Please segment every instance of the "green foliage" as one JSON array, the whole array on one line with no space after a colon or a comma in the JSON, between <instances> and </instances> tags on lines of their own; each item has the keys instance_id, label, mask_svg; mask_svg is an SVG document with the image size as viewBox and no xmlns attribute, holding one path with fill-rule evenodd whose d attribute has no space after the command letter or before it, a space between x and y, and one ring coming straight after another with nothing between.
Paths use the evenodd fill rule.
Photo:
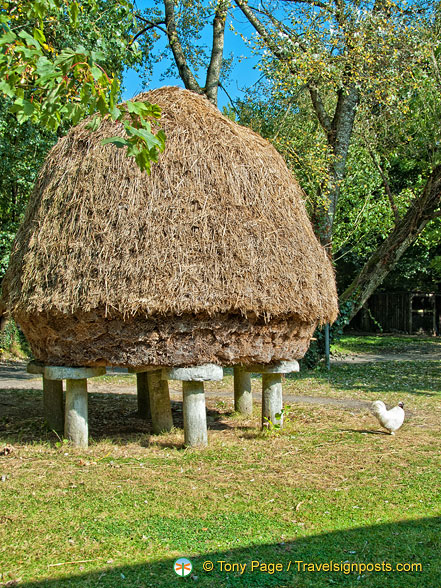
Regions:
<instances>
[{"instance_id":1,"label":"green foliage","mask_svg":"<svg viewBox=\"0 0 441 588\"><path fill-rule=\"evenodd\" d=\"M308 350L304 357L301 361L301 365L311 369L315 368L324 356L325 354L325 328L323 326L317 328L314 334L314 338L311 342ZM343 335L344 327L348 324L353 302L348 301L340 305L339 314L337 320L330 326L329 333L330 345L337 342Z\"/></svg>"},{"instance_id":2,"label":"green foliage","mask_svg":"<svg viewBox=\"0 0 441 588\"><path fill-rule=\"evenodd\" d=\"M19 115L16 97L0 96L0 279L4 273L8 263L10 245L21 219L38 172L42 165L48 151L54 144L59 136L65 134L69 128L89 111L82 109L79 96L74 93L81 90L76 76L69 80L70 85L77 83L70 94L62 90L47 101L44 88L37 89L33 84L39 80L28 71L24 79L25 85L20 90L25 98L34 105L41 102L40 109L28 110ZM5 11L12 3L2 5L2 19L9 18L8 25L22 43L20 51L26 50L23 38L17 35L22 31L31 35L34 41L24 36L37 53L37 41L41 59L37 58L37 65L49 74L56 72L55 57L70 52L72 47L82 46L85 55L99 57L99 64L89 60L91 78L86 84L107 83L107 75L111 75L117 88L117 81L122 75L125 65L131 65L139 59L139 55L131 45L133 22L130 4L116 0L98 0L94 3L78 4L79 11L68 12L66 3L58 3L59 9L53 9L40 18L35 10L43 10L43 4L16 2L7 15ZM160 112L156 106L143 104L139 106L131 106L132 112L123 112L115 106L113 110L114 119L125 116L124 122L127 138L115 138L123 142L129 152L144 169L149 169L150 161L157 159L157 151L164 148L164 136L161 132L153 134L150 120L158 120ZM60 124L55 132L44 125L46 115ZM56 83L47 78L45 86L56 88ZM94 119L94 129L99 126L101 115ZM2 55L0 66L5 68L6 55ZM16 53L14 63L19 66L20 53ZM71 116L66 116L66 111L72 110ZM50 108L49 100L55 100ZM17 125L17 114L21 123ZM4 23L2 33L6 30Z\"/></svg>"},{"instance_id":3,"label":"green foliage","mask_svg":"<svg viewBox=\"0 0 441 588\"><path fill-rule=\"evenodd\" d=\"M394 2L383 0L375 4L367 2L345 2L344 6L331 0L323 2L275 2L268 8L257 11L267 35L266 39L256 35L249 42L256 50L263 49L260 68L273 82L281 97L294 91L313 87L319 90L324 97L331 97L331 103L326 104L328 112L332 111L339 91L354 85L360 90L361 102L377 108L379 104L390 110L397 109L402 112L410 108L408 98L402 90L403 78L416 90L420 86L414 75L415 67L424 66L439 43L433 44L433 39L420 33L428 24L434 21L433 3L423 1L411 3L400 0Z\"/></svg>"},{"instance_id":4,"label":"green foliage","mask_svg":"<svg viewBox=\"0 0 441 588\"><path fill-rule=\"evenodd\" d=\"M265 425L262 432L266 435L276 435L280 434L283 430L283 426L286 426L290 421L290 416L289 406L282 408L280 412L275 414L276 421L282 421L280 422L273 422L269 417L263 417Z\"/></svg>"},{"instance_id":5,"label":"green foliage","mask_svg":"<svg viewBox=\"0 0 441 588\"><path fill-rule=\"evenodd\" d=\"M28 343L22 332L13 320L9 319L0 332L0 355L5 353L14 357L31 357L31 351Z\"/></svg>"},{"instance_id":6,"label":"green foliage","mask_svg":"<svg viewBox=\"0 0 441 588\"><path fill-rule=\"evenodd\" d=\"M84 116L97 114L90 125L91 130L96 130L104 117L121 123L128 136L126 147L128 156L133 156L140 169L150 172L150 161L157 161L158 153L164 149L164 133L153 133L152 124L160 118L160 110L157 106L146 104L118 109L116 105L120 90L118 75L122 71L105 71L107 53L112 45L100 43L99 27L95 27L95 43L93 47L85 47L81 39L82 31L78 37L74 34L86 15L89 28L101 17L102 2L91 0L69 2L65 0L41 0L37 2L25 0L20 2L4 2L0 14L0 24L2 32L0 39L0 92L11 100L10 110L20 124L30 121L53 132L57 131L62 123L77 124ZM124 30L133 26L132 5L125 0L115 0L113 5L119 12L119 34L113 42L119 44L119 53L133 49ZM66 45L56 44L56 30L59 22L65 23L73 38L65 37ZM67 41L74 41L70 46Z\"/></svg>"},{"instance_id":7,"label":"green foliage","mask_svg":"<svg viewBox=\"0 0 441 588\"><path fill-rule=\"evenodd\" d=\"M439 122L441 115L441 101L435 75L431 65L426 68L414 69L412 80L402 79L402 93L406 97L400 110L378 104L373 108L371 102L363 102L359 109L346 166L346 173L340 185L340 194L333 227L333 251L339 291L343 291L362 269L365 263L394 227L395 219L380 170L388 183L399 217L404 215L410 203L420 195L428 174L440 159L441 129ZM330 164L330 159L326 135L317 121L308 95L301 89L292 88L280 90L277 80L267 80L256 91L248 93L247 99L236 104L241 123L249 126L270 140L294 172L306 194L306 204L312 220L316 224L317 204L323 196L323 185L326 181ZM441 254L441 219L437 218L429 223L414 245L407 251L383 285L389 289L419 289L433 291L439 282L439 277L431 263L433 257ZM330 109L333 101L327 96L325 106ZM427 30L421 27L421 38L428 34ZM415 79L419 80L418 90L414 89Z\"/></svg>"},{"instance_id":8,"label":"green foliage","mask_svg":"<svg viewBox=\"0 0 441 588\"><path fill-rule=\"evenodd\" d=\"M15 236L15 232L0 231L0 278L2 278L8 266L9 262L9 256L11 247Z\"/></svg>"},{"instance_id":9,"label":"green foliage","mask_svg":"<svg viewBox=\"0 0 441 588\"><path fill-rule=\"evenodd\" d=\"M430 266L439 278L441 279L441 255L438 255L431 260L430 265Z\"/></svg>"},{"instance_id":10,"label":"green foliage","mask_svg":"<svg viewBox=\"0 0 441 588\"><path fill-rule=\"evenodd\" d=\"M0 245L0 256L4 257L6 243L15 232L27 202L29 194L35 181L37 173L49 148L53 145L57 138L56 134L46 131L40 127L29 122L18 125L15 116L8 111L12 101L0 97L0 216L1 220L0 229L2 233ZM0 276L3 273L0 268Z\"/></svg>"}]
</instances>

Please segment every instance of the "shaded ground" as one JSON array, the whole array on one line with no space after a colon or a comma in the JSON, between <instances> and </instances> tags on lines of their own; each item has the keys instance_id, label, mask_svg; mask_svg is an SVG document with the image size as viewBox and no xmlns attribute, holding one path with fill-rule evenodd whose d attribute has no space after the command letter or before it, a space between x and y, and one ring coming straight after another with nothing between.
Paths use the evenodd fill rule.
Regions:
<instances>
[{"instance_id":1,"label":"shaded ground","mask_svg":"<svg viewBox=\"0 0 441 588\"><path fill-rule=\"evenodd\" d=\"M358 413L367 413L372 399L382 399L389 407L406 398L406 419L412 418L416 410L426 409L430 398L441 387L440 376L436 361L441 359L441 345L438 337L423 341L417 338L375 337L344 337L335 349L332 371L308 372L304 370L287 378L284 385L284 405L315 405ZM116 368L108 371L107 376L89 379L88 383L90 411L90 433L96 439L109 438L126 439L150 433L150 422L137 417L136 376L127 374L127 370ZM42 402L42 377L26 373L26 361L0 361L0 430L18 440L35 440L49 433L45 430ZM233 413L233 392L232 369L226 369L224 381L206 384L208 426L212 430L228 429L236 425L224 417ZM182 390L179 382L169 382L175 427L183 427L182 410ZM258 418L261 395L260 379L253 376L252 383L256 407L254 416ZM250 423L243 422L241 426L246 428Z\"/></svg>"},{"instance_id":2,"label":"shaded ground","mask_svg":"<svg viewBox=\"0 0 441 588\"><path fill-rule=\"evenodd\" d=\"M91 430L96 425L98 429L109 433L109 425L113 420L120 434L124 435L125 431L144 433L149 429L147 423L136 416L136 383L135 376L127 374L127 370L116 368L108 370L108 375L103 378L93 378L89 380ZM42 416L42 377L26 373L26 361L0 361L0 416L13 419L27 414ZM401 345L399 353L392 353L389 347L375 353L339 353L331 360L334 365L351 365L369 364L374 365L379 362L402 361L433 361L441 359L440 353L434 351L439 345L438 341L423 345L406 341L408 351L404 352ZM367 411L371 402L370 399L318 395L300 394L290 386L284 386L284 402L289 405L295 403L325 405L352 411ZM218 418L215 408L218 403L223 407L232 406L233 398L232 382L226 378L222 383L205 385L206 391L209 427L213 428ZM178 382L169 382L175 424L182 427L182 392ZM260 401L260 394L256 393L255 400ZM256 381L253 386L260 387ZM413 413L407 409L408 416Z\"/></svg>"},{"instance_id":3,"label":"shaded ground","mask_svg":"<svg viewBox=\"0 0 441 588\"><path fill-rule=\"evenodd\" d=\"M23 404L17 403L15 398L5 398L4 390L25 390L42 391L42 377L26 373L26 362L0 362L0 404L3 414L7 414L11 411L23 410ZM92 378L88 380L88 389L92 396L98 393L103 400L108 396L121 395L131 396L130 403L136 411L136 382L134 378L126 375L126 370L120 369L110 369L107 374L117 376L113 378L107 378L104 382L99 379ZM300 394L288 394L284 393L284 400L287 404L296 402L329 405L356 410L362 410L367 408L371 402L362 400L334 398ZM220 399L233 399L233 390L217 387L214 391L206 385L206 394L207 400ZM178 382L169 382L170 394L175 406L181 405L182 392Z\"/></svg>"},{"instance_id":4,"label":"shaded ground","mask_svg":"<svg viewBox=\"0 0 441 588\"><path fill-rule=\"evenodd\" d=\"M406 407L406 422L418 411L421 415L425 413L431 398L440 388L440 374L436 362L426 361L410 362L384 362L356 363L341 362L330 371L304 372L287 377L284 384L284 406L320 406L362 414L368 414L371 400L382 399L389 406L395 405L398 400L404 400ZM140 435L150 435L150 422L137 417L136 378L117 368L104 377L92 378L88 381L90 434L93 439L132 440ZM54 434L46 430L43 417L41 376L26 374L26 362L1 362L0 367L0 431L14 442L27 442L49 437L54 440ZM206 386L208 428L213 431L233 428L238 424L230 418L233 413L233 382L231 369L226 371L223 382L208 382ZM182 390L179 382L170 382L170 388L174 423L177 428L183 428L182 407ZM261 381L256 375L252 380L255 403L254 419L259 418L261 393ZM241 422L241 428L255 430L252 420ZM416 426L423 427L429 426L424 420ZM375 430L379 428L371 417L372 426Z\"/></svg>"},{"instance_id":5,"label":"shaded ground","mask_svg":"<svg viewBox=\"0 0 441 588\"><path fill-rule=\"evenodd\" d=\"M369 363L389 361L436 361L441 359L441 353L428 351L421 349L414 349L416 350L406 352L392 353L385 351L380 353L346 354L338 355L331 357L331 363Z\"/></svg>"}]
</instances>

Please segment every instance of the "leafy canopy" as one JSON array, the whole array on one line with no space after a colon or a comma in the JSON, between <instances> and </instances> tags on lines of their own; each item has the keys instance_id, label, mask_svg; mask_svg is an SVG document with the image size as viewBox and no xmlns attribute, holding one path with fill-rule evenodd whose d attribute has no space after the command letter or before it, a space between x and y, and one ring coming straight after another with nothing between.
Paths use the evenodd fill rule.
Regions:
<instances>
[{"instance_id":1,"label":"leafy canopy","mask_svg":"<svg viewBox=\"0 0 441 588\"><path fill-rule=\"evenodd\" d=\"M104 142L127 148L127 155L133 157L141 170L150 171L151 162L157 161L158 155L165 148L165 135L160 129L153 133L152 126L160 117L161 112L159 107L150 103L130 102L124 105L116 105L120 92L120 82L116 73L108 73L104 66L107 57L96 42L96 48L90 49L81 44L59 47L55 44L58 23L67 23L72 31L77 28L83 14L87 13L90 21L92 17L101 18L100 5L96 0L24 0L20 1L5 1L0 4L0 92L11 100L10 112L14 113L19 124L28 121L55 132L62 123L70 122L76 125L84 116L95 115L87 125L91 131L97 130L104 117L122 123L126 137L115 136ZM126 0L117 0L123 15L122 24L129 27L134 7ZM120 43L129 51L136 51L137 47L121 34Z\"/></svg>"}]
</instances>

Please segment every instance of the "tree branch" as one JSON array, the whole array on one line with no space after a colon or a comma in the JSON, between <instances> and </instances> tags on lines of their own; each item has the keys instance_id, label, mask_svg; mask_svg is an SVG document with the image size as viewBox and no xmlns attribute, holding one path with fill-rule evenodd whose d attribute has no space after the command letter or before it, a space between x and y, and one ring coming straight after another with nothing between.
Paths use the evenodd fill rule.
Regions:
<instances>
[{"instance_id":1,"label":"tree branch","mask_svg":"<svg viewBox=\"0 0 441 588\"><path fill-rule=\"evenodd\" d=\"M135 17L145 23L149 25L157 26L166 24L165 20L163 19L157 20L153 20L145 18L145 17L138 13L135 13Z\"/></svg>"},{"instance_id":2,"label":"tree branch","mask_svg":"<svg viewBox=\"0 0 441 588\"><path fill-rule=\"evenodd\" d=\"M160 26L161 24L165 24L165 20L157 23L151 22L144 27L141 31L137 33L131 41L130 44L131 45L141 36L153 28L157 28L163 32L163 33L167 34L167 33L166 29L165 29ZM145 19L143 19L144 22L149 22Z\"/></svg>"},{"instance_id":3,"label":"tree branch","mask_svg":"<svg viewBox=\"0 0 441 588\"><path fill-rule=\"evenodd\" d=\"M220 81L219 84L219 88L221 88L223 90L227 97L230 103L232 108L237 116L239 117L240 113L237 109L234 103L234 101L226 89Z\"/></svg>"},{"instance_id":4,"label":"tree branch","mask_svg":"<svg viewBox=\"0 0 441 588\"><path fill-rule=\"evenodd\" d=\"M367 143L365 142L367 148L372 160L380 175L382 179L384 189L389 200L390 206L392 210L394 216L395 224L397 224L400 219L397 207L387 178L375 155Z\"/></svg>"},{"instance_id":5,"label":"tree branch","mask_svg":"<svg viewBox=\"0 0 441 588\"><path fill-rule=\"evenodd\" d=\"M217 107L217 98L221 68L223 59L224 35L229 0L218 0L213 23L213 39L210 63L207 72L205 88L205 93L208 99Z\"/></svg>"},{"instance_id":6,"label":"tree branch","mask_svg":"<svg viewBox=\"0 0 441 588\"><path fill-rule=\"evenodd\" d=\"M438 87L440 90L441 86L441 75L437 60L434 52L432 48L431 53L431 58L434 69Z\"/></svg>"},{"instance_id":7,"label":"tree branch","mask_svg":"<svg viewBox=\"0 0 441 588\"><path fill-rule=\"evenodd\" d=\"M298 4L306 4L312 6L321 8L326 11L330 11L330 6L324 3L319 0L283 0L283 2L293 3Z\"/></svg>"},{"instance_id":8,"label":"tree branch","mask_svg":"<svg viewBox=\"0 0 441 588\"><path fill-rule=\"evenodd\" d=\"M204 94L196 79L188 66L187 61L182 46L180 42L176 24L174 6L174 0L164 0L165 12L165 19L167 30L167 35L170 47L172 51L180 76L183 81L186 88L200 94Z\"/></svg>"},{"instance_id":9,"label":"tree branch","mask_svg":"<svg viewBox=\"0 0 441 588\"><path fill-rule=\"evenodd\" d=\"M373 253L355 279L340 297L340 303L347 301L352 302L351 319L355 315L394 267L409 246L413 244L430 220L441 216L439 208L441 199L441 165L437 165L433 170L428 179L421 195L412 201L406 213L395 226L387 237Z\"/></svg>"},{"instance_id":10,"label":"tree branch","mask_svg":"<svg viewBox=\"0 0 441 588\"><path fill-rule=\"evenodd\" d=\"M325 108L324 104L316 86L312 83L308 83L308 88L313 106L319 121L323 129L329 137L330 130L332 125L331 120Z\"/></svg>"},{"instance_id":11,"label":"tree branch","mask_svg":"<svg viewBox=\"0 0 441 588\"><path fill-rule=\"evenodd\" d=\"M268 32L264 25L255 15L253 11L244 0L235 0L236 4L261 37L264 42L276 58L287 65L291 74L296 75L290 63L290 60ZM331 120L326 110L322 99L316 86L312 83L307 85L316 114L321 125L328 135L331 128ZM272 21L274 26L274 16L265 15Z\"/></svg>"},{"instance_id":12,"label":"tree branch","mask_svg":"<svg viewBox=\"0 0 441 588\"><path fill-rule=\"evenodd\" d=\"M281 61L287 64L289 61L277 43L273 40L263 24L255 15L253 11L244 0L235 0L236 4L261 37L264 42L274 55Z\"/></svg>"}]
</instances>

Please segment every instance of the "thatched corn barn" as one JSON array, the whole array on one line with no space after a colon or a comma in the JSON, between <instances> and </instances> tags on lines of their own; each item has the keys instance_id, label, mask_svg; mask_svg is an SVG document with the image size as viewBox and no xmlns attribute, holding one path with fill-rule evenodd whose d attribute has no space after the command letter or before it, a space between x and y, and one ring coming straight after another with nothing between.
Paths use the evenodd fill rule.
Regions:
<instances>
[{"instance_id":1,"label":"thatched corn barn","mask_svg":"<svg viewBox=\"0 0 441 588\"><path fill-rule=\"evenodd\" d=\"M136 97L162 106L161 125L167 136L166 150L149 175L140 172L135 163L113 145L102 145L101 140L121 133L109 120L93 135L81 123L53 147L41 172L13 248L9 269L4 279L2 307L10 312L24 331L37 362L31 362L28 371L43 375L43 404L49 428L61 431L78 446L88 445L87 378L105 373L105 366L125 366L137 373L138 415L151 419L153 433L172 429L173 423L167 380L182 380L185 444L207 445L207 431L203 381L222 379L222 366L235 365L234 391L236 411L252 414L250 371L262 372L262 424L281 422L282 406L281 374L298 370L297 360L304 355L316 325L334 320L338 309L333 271L326 253L315 238L302 199L302 191L276 150L258 135L222 116L205 98L177 88L164 88ZM66 382L65 409L63 403L63 378Z\"/></svg>"},{"instance_id":2,"label":"thatched corn barn","mask_svg":"<svg viewBox=\"0 0 441 588\"><path fill-rule=\"evenodd\" d=\"M209 362L222 365L269 363L303 356L317 324L334 320L338 309L332 265L314 236L304 205L300 188L275 148L255 133L227 119L204 98L183 89L168 87L140 95L136 98L159 104L163 110L161 125L167 136L166 150L149 175L140 172L133 161L113 145L101 145L101 139L118 134L113 123L105 121L97 133L91 134L82 123L70 131L51 151L40 174L12 251L10 266L3 283L3 301L25 333L35 357L46 364L69 366L192 366Z\"/></svg>"}]
</instances>

